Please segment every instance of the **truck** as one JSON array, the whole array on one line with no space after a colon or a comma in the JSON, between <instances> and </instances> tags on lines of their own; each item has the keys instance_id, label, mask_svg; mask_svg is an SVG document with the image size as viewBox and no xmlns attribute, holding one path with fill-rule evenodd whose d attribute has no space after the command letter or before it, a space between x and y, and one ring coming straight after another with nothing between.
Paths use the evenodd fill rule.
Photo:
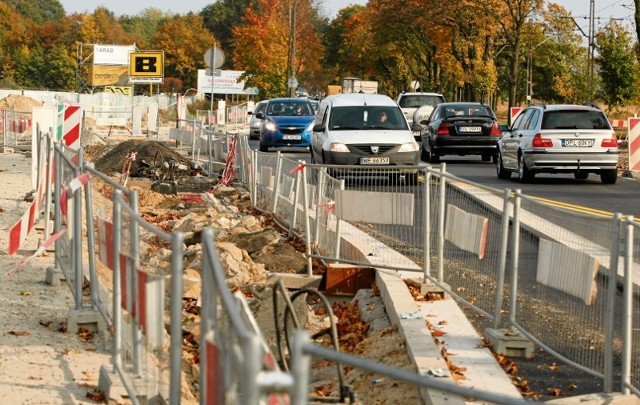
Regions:
<instances>
[{"instance_id":1,"label":"truck","mask_svg":"<svg viewBox=\"0 0 640 405\"><path fill-rule=\"evenodd\" d=\"M360 93L376 94L378 91L378 81L368 81L362 80L356 77L346 77L342 79L342 85L329 85L327 91L327 95L357 93L362 92Z\"/></svg>"}]
</instances>

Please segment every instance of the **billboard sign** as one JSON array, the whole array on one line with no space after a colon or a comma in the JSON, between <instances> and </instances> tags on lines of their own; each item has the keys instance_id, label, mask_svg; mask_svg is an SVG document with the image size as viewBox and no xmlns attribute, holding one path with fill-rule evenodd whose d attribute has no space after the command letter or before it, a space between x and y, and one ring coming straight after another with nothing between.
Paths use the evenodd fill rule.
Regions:
<instances>
[{"instance_id":1,"label":"billboard sign","mask_svg":"<svg viewBox=\"0 0 640 405\"><path fill-rule=\"evenodd\" d=\"M93 65L118 65L125 66L129 64L129 53L135 50L135 45L129 45L125 46L117 45L106 45L94 44L93 57Z\"/></svg>"},{"instance_id":2,"label":"billboard sign","mask_svg":"<svg viewBox=\"0 0 640 405\"><path fill-rule=\"evenodd\" d=\"M90 85L95 86L126 85L128 80L128 66L107 66L95 65L90 67Z\"/></svg>"},{"instance_id":3,"label":"billboard sign","mask_svg":"<svg viewBox=\"0 0 640 405\"><path fill-rule=\"evenodd\" d=\"M245 82L243 81L238 82L238 80L245 71L229 70L220 70L220 76L208 76L205 69L199 69L198 72L197 89L198 93L212 93L212 83L213 85L213 92L219 94L249 94L245 89Z\"/></svg>"},{"instance_id":4,"label":"billboard sign","mask_svg":"<svg viewBox=\"0 0 640 405\"><path fill-rule=\"evenodd\" d=\"M131 52L129 56L129 75L133 78L156 79L162 79L164 75L164 68L163 51L140 51L136 52Z\"/></svg>"}]
</instances>

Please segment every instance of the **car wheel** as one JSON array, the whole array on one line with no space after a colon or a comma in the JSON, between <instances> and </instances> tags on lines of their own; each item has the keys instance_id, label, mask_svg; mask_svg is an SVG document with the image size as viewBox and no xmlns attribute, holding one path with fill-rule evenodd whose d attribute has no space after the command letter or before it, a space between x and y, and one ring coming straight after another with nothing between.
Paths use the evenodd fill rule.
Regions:
<instances>
[{"instance_id":1,"label":"car wheel","mask_svg":"<svg viewBox=\"0 0 640 405\"><path fill-rule=\"evenodd\" d=\"M520 153L518 161L518 173L519 181L522 183L527 183L532 181L534 177L533 173L528 169L524 160L524 155Z\"/></svg>"},{"instance_id":2,"label":"car wheel","mask_svg":"<svg viewBox=\"0 0 640 405\"><path fill-rule=\"evenodd\" d=\"M264 144L262 139L260 139L259 150L261 152L268 152L269 147L265 144Z\"/></svg>"},{"instance_id":3,"label":"car wheel","mask_svg":"<svg viewBox=\"0 0 640 405\"><path fill-rule=\"evenodd\" d=\"M430 148L428 152L428 162L431 163L439 163L440 161L440 156L436 153L434 152L432 148Z\"/></svg>"},{"instance_id":4,"label":"car wheel","mask_svg":"<svg viewBox=\"0 0 640 405\"><path fill-rule=\"evenodd\" d=\"M510 179L511 177L511 172L506 170L503 165L501 154L498 152L494 157L496 165L497 177L501 179Z\"/></svg>"},{"instance_id":5,"label":"car wheel","mask_svg":"<svg viewBox=\"0 0 640 405\"><path fill-rule=\"evenodd\" d=\"M615 170L604 170L600 172L601 182L604 184L615 184L617 180L617 170L613 169Z\"/></svg>"},{"instance_id":6,"label":"car wheel","mask_svg":"<svg viewBox=\"0 0 640 405\"><path fill-rule=\"evenodd\" d=\"M587 172L575 172L574 174L574 178L578 180L584 180L588 179L589 175L589 173Z\"/></svg>"}]
</instances>

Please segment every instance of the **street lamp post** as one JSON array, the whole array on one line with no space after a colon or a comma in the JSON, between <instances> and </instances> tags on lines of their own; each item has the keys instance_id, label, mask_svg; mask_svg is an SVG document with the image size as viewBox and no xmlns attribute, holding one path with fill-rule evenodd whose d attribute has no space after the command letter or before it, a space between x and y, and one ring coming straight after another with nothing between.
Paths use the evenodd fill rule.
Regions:
<instances>
[{"instance_id":1,"label":"street lamp post","mask_svg":"<svg viewBox=\"0 0 640 405\"><path fill-rule=\"evenodd\" d=\"M293 2L289 4L289 22L290 26L289 33L289 50L288 61L287 84L289 91L289 96L292 97L295 95L295 90L297 86L297 81L295 75L295 64L296 42L296 26L297 8L298 0L293 0Z\"/></svg>"}]
</instances>

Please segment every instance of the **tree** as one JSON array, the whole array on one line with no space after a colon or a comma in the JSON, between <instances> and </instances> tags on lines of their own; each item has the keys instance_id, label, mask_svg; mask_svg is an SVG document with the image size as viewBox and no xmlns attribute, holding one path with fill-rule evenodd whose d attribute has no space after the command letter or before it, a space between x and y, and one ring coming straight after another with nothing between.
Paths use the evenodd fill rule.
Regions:
<instances>
[{"instance_id":1,"label":"tree","mask_svg":"<svg viewBox=\"0 0 640 405\"><path fill-rule=\"evenodd\" d=\"M219 47L227 55L234 55L233 28L242 24L242 19L249 7L257 4L256 0L219 0L204 7L200 14L203 19L205 27L212 32L216 39L220 42ZM232 57L231 59L224 62L232 67L233 63Z\"/></svg>"},{"instance_id":2,"label":"tree","mask_svg":"<svg viewBox=\"0 0 640 405\"><path fill-rule=\"evenodd\" d=\"M299 81L314 77L317 72L321 70L319 62L322 56L323 48L320 42L317 27L319 16L314 5L307 0L281 0L277 1L257 0L257 4L250 7L243 18L243 23L233 29L235 51L233 56L235 68L246 71L243 77L248 87L257 87L264 98L288 95L287 85L290 61L295 60L293 68ZM295 36L291 36L290 23L295 20ZM295 37L295 47L291 47L290 40ZM296 18L291 18L294 7ZM291 49L295 49L295 56L290 53Z\"/></svg>"},{"instance_id":3,"label":"tree","mask_svg":"<svg viewBox=\"0 0 640 405\"><path fill-rule=\"evenodd\" d=\"M3 2L11 6L20 14L24 17L34 22L38 25L42 24L48 21L59 21L65 14L64 8L58 0L41 0L37 1L29 0L4 0Z\"/></svg>"},{"instance_id":4,"label":"tree","mask_svg":"<svg viewBox=\"0 0 640 405\"><path fill-rule=\"evenodd\" d=\"M138 15L132 16L123 15L118 19L123 28L130 36L139 49L149 49L153 36L155 33L159 24L172 18L176 15L174 14L165 12L158 8L149 7L142 10Z\"/></svg>"},{"instance_id":5,"label":"tree","mask_svg":"<svg viewBox=\"0 0 640 405\"><path fill-rule=\"evenodd\" d=\"M604 29L597 33L596 38L598 55L596 61L599 67L599 75L602 80L602 86L601 95L606 104L612 109L632 99L638 95L637 83L639 78L638 69L638 63L633 53L634 47L629 33L617 21L611 21Z\"/></svg>"},{"instance_id":6,"label":"tree","mask_svg":"<svg viewBox=\"0 0 640 405\"><path fill-rule=\"evenodd\" d=\"M197 87L197 75L198 69L204 69L205 65L203 57L206 51L216 39L204 26L201 15L189 14L184 16L177 16L158 25L156 34L153 36L151 46L155 49L164 51L165 77L174 77L182 79L186 88Z\"/></svg>"},{"instance_id":7,"label":"tree","mask_svg":"<svg viewBox=\"0 0 640 405\"><path fill-rule=\"evenodd\" d=\"M508 99L508 104L509 108L517 104L518 80L521 61L523 30L529 18L539 12L543 4L543 0L478 0L475 3L479 10L488 14L499 28L501 32L501 40L504 45L504 54L508 62L507 71Z\"/></svg>"}]
</instances>

